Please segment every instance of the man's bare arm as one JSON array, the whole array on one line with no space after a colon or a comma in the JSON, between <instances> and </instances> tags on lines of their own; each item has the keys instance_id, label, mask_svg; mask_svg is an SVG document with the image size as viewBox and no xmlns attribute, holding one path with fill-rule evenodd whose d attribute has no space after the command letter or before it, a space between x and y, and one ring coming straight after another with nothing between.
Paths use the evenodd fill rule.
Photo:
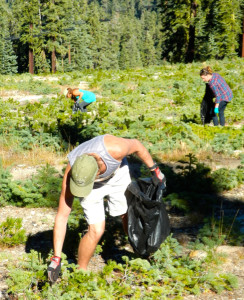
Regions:
<instances>
[{"instance_id":1,"label":"man's bare arm","mask_svg":"<svg viewBox=\"0 0 244 300\"><path fill-rule=\"evenodd\" d=\"M143 144L138 140L137 139L133 139L119 138L114 136L108 135L106 136L105 137L105 141L106 147L109 152L111 156L118 160L121 160L126 156L133 154L137 155L139 159L149 167L152 167L154 164L153 160L150 154Z\"/></svg>"},{"instance_id":2,"label":"man's bare arm","mask_svg":"<svg viewBox=\"0 0 244 300\"><path fill-rule=\"evenodd\" d=\"M138 158L142 160L143 164L144 162L146 166L150 168L151 167L154 165L154 162L150 154L143 144L138 140L136 139L124 139L127 146L127 154L125 155L135 154Z\"/></svg>"},{"instance_id":3,"label":"man's bare arm","mask_svg":"<svg viewBox=\"0 0 244 300\"><path fill-rule=\"evenodd\" d=\"M69 176L71 167L70 164L68 164L65 171L62 184L62 189L60 197L58 211L55 219L53 243L54 243L54 255L60 257L61 257L61 254L64 241L65 237L68 218L71 211L73 200L73 196L70 191L69 185L70 175Z\"/></svg>"}]
</instances>

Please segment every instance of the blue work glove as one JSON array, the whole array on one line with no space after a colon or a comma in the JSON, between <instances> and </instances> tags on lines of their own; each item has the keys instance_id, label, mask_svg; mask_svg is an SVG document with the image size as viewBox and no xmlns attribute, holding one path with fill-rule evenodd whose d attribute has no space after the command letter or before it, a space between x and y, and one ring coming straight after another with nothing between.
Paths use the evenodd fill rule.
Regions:
<instances>
[{"instance_id":1,"label":"blue work glove","mask_svg":"<svg viewBox=\"0 0 244 300\"><path fill-rule=\"evenodd\" d=\"M61 269L61 258L57 256L53 256L51 259L51 263L48 267L47 271L48 273L48 278L52 283L56 282L59 276Z\"/></svg>"},{"instance_id":2,"label":"blue work glove","mask_svg":"<svg viewBox=\"0 0 244 300\"><path fill-rule=\"evenodd\" d=\"M164 174L160 171L159 167L156 167L156 169L152 171L151 172L153 184L156 186L159 185L164 184L165 188L166 186L166 179Z\"/></svg>"},{"instance_id":3,"label":"blue work glove","mask_svg":"<svg viewBox=\"0 0 244 300\"><path fill-rule=\"evenodd\" d=\"M217 107L214 108L214 113L217 114L219 114L219 108Z\"/></svg>"}]
</instances>

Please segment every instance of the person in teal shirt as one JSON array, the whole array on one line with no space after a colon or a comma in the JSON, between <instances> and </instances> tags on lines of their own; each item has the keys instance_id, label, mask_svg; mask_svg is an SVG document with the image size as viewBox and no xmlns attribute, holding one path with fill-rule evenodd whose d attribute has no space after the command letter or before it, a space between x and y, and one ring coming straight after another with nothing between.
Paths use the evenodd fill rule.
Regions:
<instances>
[{"instance_id":1,"label":"person in teal shirt","mask_svg":"<svg viewBox=\"0 0 244 300\"><path fill-rule=\"evenodd\" d=\"M66 92L65 90L66 97L70 98L75 101L75 103L72 109L72 111L73 113L79 110L82 112L87 112L87 106L96 101L96 95L92 92L84 90L78 88L70 89L72 88L67 88Z\"/></svg>"}]
</instances>

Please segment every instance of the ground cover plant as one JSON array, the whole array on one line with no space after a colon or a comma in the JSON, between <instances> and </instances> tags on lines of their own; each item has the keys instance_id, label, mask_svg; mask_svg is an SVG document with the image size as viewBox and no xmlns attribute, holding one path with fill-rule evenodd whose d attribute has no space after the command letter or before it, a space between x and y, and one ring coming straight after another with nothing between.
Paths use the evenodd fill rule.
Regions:
<instances>
[{"instance_id":1,"label":"ground cover plant","mask_svg":"<svg viewBox=\"0 0 244 300\"><path fill-rule=\"evenodd\" d=\"M24 243L27 239L25 232L25 231L22 227L22 219L20 218L13 218L9 217L6 219L7 220L0 223L0 245L2 246L9 247L17 245Z\"/></svg>"},{"instance_id":2,"label":"ground cover plant","mask_svg":"<svg viewBox=\"0 0 244 300\"><path fill-rule=\"evenodd\" d=\"M219 204L217 195L221 192L233 189L243 183L243 159L244 137L243 117L244 113L243 97L244 87L243 79L244 62L240 59L187 64L169 64L141 69L117 70L86 70L74 73L54 74L59 79L51 84L45 76L17 75L0 77L2 95L10 89L25 93L29 92L43 95L42 100L27 102L20 102L13 98L0 98L0 206L9 205L34 207L41 206L56 207L61 187L61 174L57 172L55 163L47 164L48 154L54 154L61 159L61 165L65 165L67 152L80 143L100 134L112 134L123 137L138 138L150 151L167 178L167 193L164 199L170 212L188 216L196 212L201 214L201 229L193 247L198 249L203 248L208 252L207 260L199 262L193 261L183 254L180 245L172 236L149 261L125 256L122 262L110 261L100 273L80 272L63 257L63 271L61 279L56 285L50 286L45 273L51 252L45 253L33 252L23 257L17 265L9 266L9 295L25 298L38 299L77 299L81 297L96 299L112 299L133 298L158 299L159 295L163 297L179 297L185 294L198 294L209 289L219 293L224 289L236 288L236 278L229 274L222 274L216 270L213 247L222 243L236 245L241 243L242 233L236 235L238 224L234 217L221 219L214 213L212 220L206 218ZM227 126L223 128L200 124L200 103L204 95L205 87L199 76L199 70L206 65L211 65L214 70L224 76L234 92L234 100L227 106L226 113ZM61 94L61 89L67 86L78 87L81 81L88 83L89 89L97 93L97 101L88 107L88 114L72 113L72 102ZM21 161L13 158L44 152L41 161L34 157L39 171L30 178L19 180L12 179L11 168ZM76 216L82 214L81 208L75 205L69 221L70 238L77 244L82 231L80 227L82 222ZM234 168L221 167L213 170L206 164L205 160L213 160L217 157L224 159L234 158L240 164ZM150 175L147 169L135 157L129 157L134 177ZM115 238L108 234L100 244L96 253L110 251ZM236 230L215 232L224 225ZM178 162L177 171L165 162ZM56 93L55 97L47 98L46 95ZM121 245L125 245L125 240L120 240Z\"/></svg>"},{"instance_id":3,"label":"ground cover plant","mask_svg":"<svg viewBox=\"0 0 244 300\"><path fill-rule=\"evenodd\" d=\"M46 273L46 261L41 255L34 251L22 259L18 264L18 268L14 267L10 267L10 272L8 282L10 295L15 295L20 299L30 298L35 299L80 299L80 297L87 299L122 299L126 298L139 299L167 299L171 297L178 299L187 294L192 294L196 295L211 290L219 293L225 289L232 289L238 286L236 277L230 274L217 274L217 265L204 263L206 259L198 261L189 259L189 257L183 254L181 247L177 241L173 237L168 237L166 241L156 253L151 257L150 261L139 258L129 259L127 256L123 257L123 263L117 263L114 261L109 261L102 271L96 274L92 272L82 271L77 270L75 264L69 264L64 255L63 258L62 274L61 278L55 285L51 285L47 282Z\"/></svg>"},{"instance_id":4,"label":"ground cover plant","mask_svg":"<svg viewBox=\"0 0 244 300\"><path fill-rule=\"evenodd\" d=\"M230 126L241 121L244 114L243 97L244 85L242 79L243 60L238 59L231 61L209 62L215 71L221 73L233 89L234 99L228 106L226 110L227 127L223 128L219 127L202 126L200 118L200 103L204 95L205 85L201 82L199 71L203 65L199 63L171 65L166 63L162 66L153 68L121 71L86 71L74 74L61 75L62 80L66 79L72 85L77 85L81 79L88 82L92 90L100 96L95 104L89 108L90 114L82 115L78 114L71 117L71 103L58 93L58 97L32 104L21 105L13 99L2 103L0 110L1 119L0 126L1 138L3 143L12 139L18 148L25 149L40 146L50 147L55 151L66 151L69 144L74 145L99 134L109 133L120 136L132 138L136 137L140 138L154 155L162 156L162 154L175 152L210 153L221 153L232 155L237 150L242 150L244 143L243 126ZM22 90L25 90L25 84L29 85L29 79L22 83ZM237 71L235 67L237 63L241 66Z\"/></svg>"}]
</instances>

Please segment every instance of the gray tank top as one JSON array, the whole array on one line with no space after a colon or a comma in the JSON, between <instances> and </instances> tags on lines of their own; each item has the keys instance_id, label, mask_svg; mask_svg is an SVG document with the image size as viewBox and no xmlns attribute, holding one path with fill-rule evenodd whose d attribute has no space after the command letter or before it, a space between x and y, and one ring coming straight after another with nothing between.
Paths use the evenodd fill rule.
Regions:
<instances>
[{"instance_id":1,"label":"gray tank top","mask_svg":"<svg viewBox=\"0 0 244 300\"><path fill-rule=\"evenodd\" d=\"M103 160L106 166L106 171L98 177L101 178L105 178L113 174L118 168L121 164L121 161L118 161L111 156L108 152L104 144L104 136L106 135L102 135L94 138L88 141L83 143L78 146L68 154L68 159L71 166L71 168L76 158L77 157L85 153L95 153L99 155Z\"/></svg>"}]
</instances>

